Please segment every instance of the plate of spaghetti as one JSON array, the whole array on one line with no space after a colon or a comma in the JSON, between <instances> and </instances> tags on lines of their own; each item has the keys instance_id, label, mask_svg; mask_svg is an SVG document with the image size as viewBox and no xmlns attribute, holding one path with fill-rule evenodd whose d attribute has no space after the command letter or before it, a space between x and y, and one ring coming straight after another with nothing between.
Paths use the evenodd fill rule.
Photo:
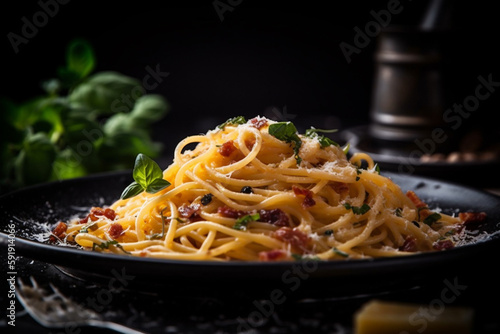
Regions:
<instances>
[{"instance_id":1,"label":"plate of spaghetti","mask_svg":"<svg viewBox=\"0 0 500 334\"><path fill-rule=\"evenodd\" d=\"M429 178L380 171L376 163L367 153L348 154L348 145L342 147L328 136L329 130L311 128L301 135L292 122L279 122L258 116L248 120L239 115L203 134L190 135L178 143L171 163L163 169L151 159L141 154L137 156L133 170L116 173L107 173L30 187L1 197L3 241L7 243L8 235L15 234L19 254L79 271L108 274L111 268L126 268L135 275L153 275L160 280L205 278L277 279L283 282L286 271L299 265L309 269L307 277L329 281L333 277L354 281L368 274L374 277L412 272L418 278L417 267L425 265L427 269L443 270L467 260L474 262L479 254L498 246L500 222L500 199L480 190Z\"/></svg>"}]
</instances>

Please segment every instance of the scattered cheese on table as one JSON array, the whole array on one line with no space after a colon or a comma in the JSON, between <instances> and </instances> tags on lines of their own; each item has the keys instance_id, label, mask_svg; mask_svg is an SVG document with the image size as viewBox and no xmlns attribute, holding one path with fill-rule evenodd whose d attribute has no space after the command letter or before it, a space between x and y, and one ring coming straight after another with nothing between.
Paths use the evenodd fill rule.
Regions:
<instances>
[{"instance_id":1,"label":"scattered cheese on table","mask_svg":"<svg viewBox=\"0 0 500 334\"><path fill-rule=\"evenodd\" d=\"M422 334L445 334L449 333L458 334L472 334L473 318L474 313L472 308L447 305L441 301L433 301L428 304L416 304L376 300L372 300L363 305L354 315L354 322L355 334L411 334L415 333Z\"/></svg>"}]
</instances>

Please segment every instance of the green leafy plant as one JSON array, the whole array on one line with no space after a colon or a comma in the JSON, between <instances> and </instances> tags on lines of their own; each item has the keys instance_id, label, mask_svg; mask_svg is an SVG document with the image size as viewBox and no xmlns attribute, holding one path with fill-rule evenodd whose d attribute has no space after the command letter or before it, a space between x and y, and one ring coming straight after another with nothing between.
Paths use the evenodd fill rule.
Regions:
<instances>
[{"instance_id":1,"label":"green leafy plant","mask_svg":"<svg viewBox=\"0 0 500 334\"><path fill-rule=\"evenodd\" d=\"M151 139L151 125L162 118L168 112L169 106L164 97L158 94L147 94L138 79L113 71L94 72L96 61L93 49L87 41L80 39L75 39L67 47L65 65L57 69L57 77L41 83L44 94L16 104L5 97L1 101L0 131L5 139L1 140L0 155L2 160L0 185L3 192L38 183L84 176L91 173L129 168L129 162L141 152L155 158L161 153L162 145Z\"/></svg>"},{"instance_id":2,"label":"green leafy plant","mask_svg":"<svg viewBox=\"0 0 500 334\"><path fill-rule=\"evenodd\" d=\"M170 184L167 180L163 179L163 172L156 162L144 154L138 154L135 161L133 172L134 181L122 191L121 199L125 199L133 197L145 191L152 194L156 193L169 186Z\"/></svg>"}]
</instances>

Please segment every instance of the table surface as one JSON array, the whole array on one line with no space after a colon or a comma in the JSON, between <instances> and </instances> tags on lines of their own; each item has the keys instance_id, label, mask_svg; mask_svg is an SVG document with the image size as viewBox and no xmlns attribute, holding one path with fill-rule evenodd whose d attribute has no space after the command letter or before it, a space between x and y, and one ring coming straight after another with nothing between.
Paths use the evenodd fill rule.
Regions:
<instances>
[{"instance_id":1,"label":"table surface","mask_svg":"<svg viewBox=\"0 0 500 334\"><path fill-rule=\"evenodd\" d=\"M420 286L384 293L346 297L337 297L325 291L324 298L307 298L307 291L301 291L300 298L294 298L294 293L287 294L285 301L277 305L244 291L240 291L218 296L209 296L184 294L181 286L178 290L169 288L145 289L128 289L120 287L111 291L108 285L70 276L53 265L21 257L17 261L18 269L17 278L28 284L32 276L40 286L49 289L49 282L59 289L63 294L82 306L98 313L107 320L114 321L146 333L336 333L353 334L353 315L365 303L373 299L410 302L417 303L431 312L439 313L444 304L439 302L447 285L441 276L428 286ZM453 304L473 308L475 313L474 324L474 333L492 334L500 332L499 306L497 302L500 296L500 289L497 284L500 275L491 270L486 270L486 274L455 277L448 278L449 282L453 282L459 286ZM114 333L113 331L86 327L76 327L69 323L64 329L47 329L36 323L17 300L16 307L16 327L7 326L5 317L0 324L10 332L17 333ZM4 264L2 272L7 272ZM5 292L0 297L5 299ZM494 301L491 307L489 301Z\"/></svg>"}]
</instances>

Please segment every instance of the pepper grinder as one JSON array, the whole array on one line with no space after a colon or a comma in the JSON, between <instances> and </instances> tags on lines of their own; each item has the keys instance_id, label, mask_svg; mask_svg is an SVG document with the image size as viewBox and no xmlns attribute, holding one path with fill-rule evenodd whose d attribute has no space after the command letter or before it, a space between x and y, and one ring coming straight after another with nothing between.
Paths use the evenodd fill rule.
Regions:
<instances>
[{"instance_id":1,"label":"pepper grinder","mask_svg":"<svg viewBox=\"0 0 500 334\"><path fill-rule=\"evenodd\" d=\"M442 114L446 107L444 87L441 68L442 56L439 49L439 33L404 27L390 27L379 35L379 46L376 55L375 87L373 95L370 114L372 122L370 129L370 135L388 145L414 141L419 139L430 138L434 129L443 125Z\"/></svg>"},{"instance_id":2,"label":"pepper grinder","mask_svg":"<svg viewBox=\"0 0 500 334\"><path fill-rule=\"evenodd\" d=\"M366 151L376 154L379 160L391 160L391 157L407 157L413 153L421 151L413 157L448 151L451 140L439 142L442 137L450 138L451 136L443 119L443 114L447 107L448 101L443 74L444 53L442 49L447 35L446 18L448 6L444 6L444 0L435 0L430 2L426 15L420 25L390 25L383 29L378 37L375 55L374 88L372 95L370 114L371 122L367 127L350 132L349 141L354 144L354 150ZM422 147L421 143L428 143L432 141L432 152L424 151L431 146Z\"/></svg>"}]
</instances>

